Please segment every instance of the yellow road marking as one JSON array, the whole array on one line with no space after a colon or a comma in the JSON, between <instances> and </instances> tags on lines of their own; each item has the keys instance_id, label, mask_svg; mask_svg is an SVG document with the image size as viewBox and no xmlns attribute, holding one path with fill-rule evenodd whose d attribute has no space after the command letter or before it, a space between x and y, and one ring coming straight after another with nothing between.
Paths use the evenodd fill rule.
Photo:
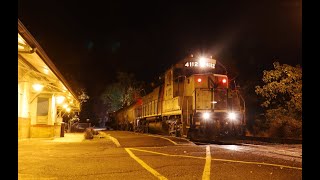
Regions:
<instances>
[{"instance_id":1,"label":"yellow road marking","mask_svg":"<svg viewBox=\"0 0 320 180\"><path fill-rule=\"evenodd\" d=\"M167 180L167 178L163 176L155 170L148 165L143 161L136 156L131 152L130 148L125 148L125 149L132 158L137 161L140 165L151 173L159 179L162 180Z\"/></svg>"},{"instance_id":2,"label":"yellow road marking","mask_svg":"<svg viewBox=\"0 0 320 180\"><path fill-rule=\"evenodd\" d=\"M129 148L132 150L144 152L155 154L167 156L176 157L182 157L191 158L200 159L204 159L206 158L193 156L181 155L174 155L162 153L151 151L139 149L133 148Z\"/></svg>"},{"instance_id":3,"label":"yellow road marking","mask_svg":"<svg viewBox=\"0 0 320 180\"><path fill-rule=\"evenodd\" d=\"M149 136L161 138L169 141L175 145L177 145L177 143L168 138L160 136L151 135L147 135Z\"/></svg>"},{"instance_id":4,"label":"yellow road marking","mask_svg":"<svg viewBox=\"0 0 320 180\"><path fill-rule=\"evenodd\" d=\"M121 146L118 140L110 135L111 134L107 134L107 136L117 147L121 147Z\"/></svg>"},{"instance_id":5,"label":"yellow road marking","mask_svg":"<svg viewBox=\"0 0 320 180\"><path fill-rule=\"evenodd\" d=\"M292 169L302 170L302 168L290 166L275 164L270 163L256 162L245 161L235 160L221 159L215 158L211 158L212 161L217 161L228 162L237 163L250 164L254 164L270 166L281 167ZM128 149L138 151L145 152L155 154L166 156L177 157L193 158L196 159L207 159L203 157L190 156L184 155L174 155L163 153L156 152L152 151L139 149L134 148L130 148Z\"/></svg>"},{"instance_id":6,"label":"yellow road marking","mask_svg":"<svg viewBox=\"0 0 320 180\"><path fill-rule=\"evenodd\" d=\"M211 162L211 156L210 147L208 144L206 147L206 161L202 177L202 180L210 180L210 176Z\"/></svg>"}]
</instances>

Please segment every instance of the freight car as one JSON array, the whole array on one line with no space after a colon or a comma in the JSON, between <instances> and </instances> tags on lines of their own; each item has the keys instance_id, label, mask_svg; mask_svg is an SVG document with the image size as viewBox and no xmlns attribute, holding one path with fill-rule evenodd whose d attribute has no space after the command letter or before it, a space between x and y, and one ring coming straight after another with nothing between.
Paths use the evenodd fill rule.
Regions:
<instances>
[{"instance_id":1,"label":"freight car","mask_svg":"<svg viewBox=\"0 0 320 180\"><path fill-rule=\"evenodd\" d=\"M170 134L170 135L187 137L191 139L204 138L216 139L220 137L233 137L243 135L245 124L245 103L237 87L229 81L227 74L220 73L216 73L216 60L211 57L195 57L192 55L171 66L164 74L164 82L155 88L149 93L130 106L116 112L116 119L119 125L126 127L125 129L130 130L130 129L141 132L149 132Z\"/></svg>"}]
</instances>

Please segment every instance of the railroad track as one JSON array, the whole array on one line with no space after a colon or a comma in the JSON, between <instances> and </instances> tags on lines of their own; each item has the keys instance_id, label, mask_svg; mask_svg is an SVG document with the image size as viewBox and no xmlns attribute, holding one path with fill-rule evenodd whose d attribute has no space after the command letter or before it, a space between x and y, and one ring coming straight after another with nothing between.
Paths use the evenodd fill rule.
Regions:
<instances>
[{"instance_id":1,"label":"railroad track","mask_svg":"<svg viewBox=\"0 0 320 180\"><path fill-rule=\"evenodd\" d=\"M235 138L227 137L221 137L217 140L208 140L204 138L205 139L197 139L189 140L192 142L196 144L202 145L205 144L219 144L224 145L239 144L237 145L244 144L255 144L259 145L268 144L302 144L302 139L298 139L278 138L262 137L250 136L244 136ZM156 133L149 133L152 134L164 135L166 134Z\"/></svg>"},{"instance_id":2,"label":"railroad track","mask_svg":"<svg viewBox=\"0 0 320 180\"><path fill-rule=\"evenodd\" d=\"M244 137L239 139L238 141L245 141L249 142L252 141L253 143L256 142L274 143L281 144L302 144L302 139L295 139L281 138L277 138L261 137L246 136Z\"/></svg>"},{"instance_id":3,"label":"railroad track","mask_svg":"<svg viewBox=\"0 0 320 180\"><path fill-rule=\"evenodd\" d=\"M262 137L244 136L245 137L233 138L221 138L218 140L210 140L200 139L196 139L191 142L193 142L200 145L203 144L219 144L223 145L234 144L275 144L302 144L302 139L294 139L276 138Z\"/></svg>"}]
</instances>

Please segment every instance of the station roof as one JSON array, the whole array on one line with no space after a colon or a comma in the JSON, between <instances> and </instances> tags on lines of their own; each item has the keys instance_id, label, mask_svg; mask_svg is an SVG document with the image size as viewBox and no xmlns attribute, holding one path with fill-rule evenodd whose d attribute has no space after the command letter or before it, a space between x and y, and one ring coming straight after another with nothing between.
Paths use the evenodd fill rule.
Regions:
<instances>
[{"instance_id":1,"label":"station roof","mask_svg":"<svg viewBox=\"0 0 320 180\"><path fill-rule=\"evenodd\" d=\"M76 111L80 111L80 102L75 92L74 91L54 64L39 44L34 38L31 34L22 23L18 18L18 60L20 68L21 68L31 76L38 81L44 83L46 88L47 93L52 93L65 96L71 102L71 106L72 110Z\"/></svg>"}]
</instances>

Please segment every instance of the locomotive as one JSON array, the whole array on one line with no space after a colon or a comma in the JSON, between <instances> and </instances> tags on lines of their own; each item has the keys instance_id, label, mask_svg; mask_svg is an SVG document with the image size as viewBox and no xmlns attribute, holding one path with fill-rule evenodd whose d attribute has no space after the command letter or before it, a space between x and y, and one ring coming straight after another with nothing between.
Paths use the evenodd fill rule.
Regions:
<instances>
[{"instance_id":1,"label":"locomotive","mask_svg":"<svg viewBox=\"0 0 320 180\"><path fill-rule=\"evenodd\" d=\"M116 112L115 117L116 121L120 127L130 130L148 133L159 133L184 137L191 139L203 138L210 139L217 139L221 137L236 137L244 134L245 124L245 103L240 93L239 88L230 82L226 73L216 73L216 65L217 61L211 57L196 57L192 55L185 58L169 68L164 74L164 80L162 84L156 87L148 94L139 99L133 104Z\"/></svg>"}]
</instances>

